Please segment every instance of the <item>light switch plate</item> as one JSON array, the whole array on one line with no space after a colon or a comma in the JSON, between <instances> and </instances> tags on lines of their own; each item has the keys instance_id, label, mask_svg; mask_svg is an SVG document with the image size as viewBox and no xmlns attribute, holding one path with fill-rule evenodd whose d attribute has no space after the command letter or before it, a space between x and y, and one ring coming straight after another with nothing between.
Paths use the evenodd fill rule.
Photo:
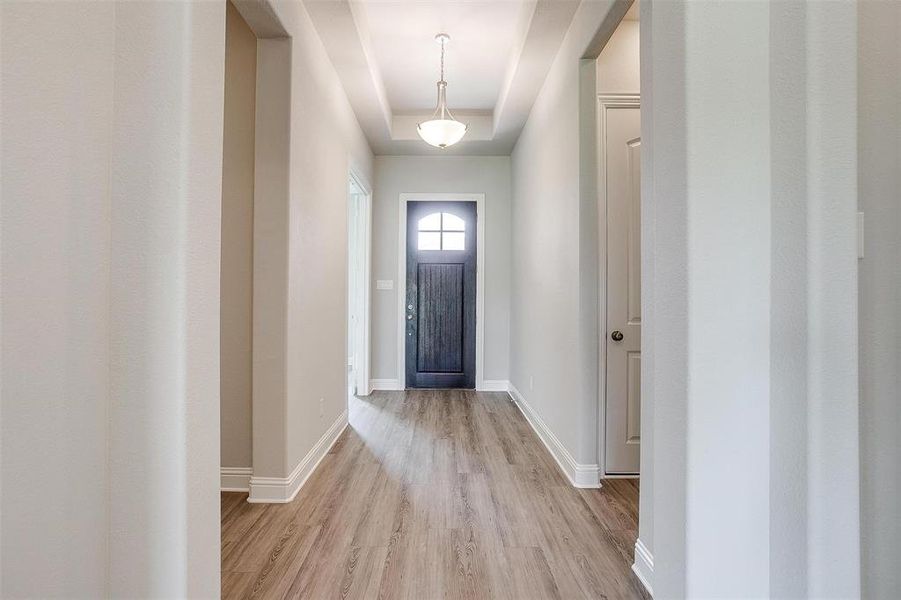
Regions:
<instances>
[{"instance_id":1,"label":"light switch plate","mask_svg":"<svg viewBox=\"0 0 901 600\"><path fill-rule=\"evenodd\" d=\"M393 285L393 280L377 280L376 285L376 290L392 290L394 286Z\"/></svg>"}]
</instances>

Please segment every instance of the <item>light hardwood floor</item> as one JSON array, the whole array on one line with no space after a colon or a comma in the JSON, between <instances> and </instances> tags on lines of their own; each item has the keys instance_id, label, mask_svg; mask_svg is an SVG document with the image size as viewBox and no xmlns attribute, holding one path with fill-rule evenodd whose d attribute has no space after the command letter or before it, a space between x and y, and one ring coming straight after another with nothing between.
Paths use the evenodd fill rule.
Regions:
<instances>
[{"instance_id":1,"label":"light hardwood floor","mask_svg":"<svg viewBox=\"0 0 901 600\"><path fill-rule=\"evenodd\" d=\"M571 487L507 394L464 391L380 392L351 402L349 427L291 504L248 504L246 494L222 493L222 594L224 598L375 598L423 600L451 598L522 600L552 598L646 598L630 569L637 528L637 484L629 480L606 481L603 490L579 490Z\"/></svg>"}]
</instances>

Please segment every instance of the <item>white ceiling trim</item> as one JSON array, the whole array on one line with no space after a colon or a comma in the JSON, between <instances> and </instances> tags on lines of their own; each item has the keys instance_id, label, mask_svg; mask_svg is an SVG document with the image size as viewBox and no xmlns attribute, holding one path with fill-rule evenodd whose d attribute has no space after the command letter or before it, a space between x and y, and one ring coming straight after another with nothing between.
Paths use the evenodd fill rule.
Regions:
<instances>
[{"instance_id":1,"label":"white ceiling trim","mask_svg":"<svg viewBox=\"0 0 901 600\"><path fill-rule=\"evenodd\" d=\"M365 61L369 69L370 75L376 94L376 98L380 111L385 119L386 123L390 123L391 109L384 83L379 67L375 59L368 30L365 26L366 21L365 12L365 4L358 2L348 2Z\"/></svg>"},{"instance_id":2,"label":"white ceiling trim","mask_svg":"<svg viewBox=\"0 0 901 600\"><path fill-rule=\"evenodd\" d=\"M536 5L520 55L515 66L515 73L511 79L509 90L501 99L501 103L495 110L495 138L505 142L511 151L527 119L533 103L544 82L578 6L578 2L565 2L539 0Z\"/></svg>"},{"instance_id":3,"label":"white ceiling trim","mask_svg":"<svg viewBox=\"0 0 901 600\"><path fill-rule=\"evenodd\" d=\"M497 117L502 112L515 81L519 66L528 38L528 36L538 3L538 0L530 0L523 3L523 8L521 13L517 36L517 43L510 57L504 82L496 104L494 113ZM496 117L494 121L494 129L497 130L498 120Z\"/></svg>"},{"instance_id":4,"label":"white ceiling trim","mask_svg":"<svg viewBox=\"0 0 901 600\"><path fill-rule=\"evenodd\" d=\"M367 54L365 36L359 35L355 11L363 7L347 1L305 2L307 11L338 74L360 125L374 150L378 140L390 139L392 114L377 65Z\"/></svg>"}]
</instances>

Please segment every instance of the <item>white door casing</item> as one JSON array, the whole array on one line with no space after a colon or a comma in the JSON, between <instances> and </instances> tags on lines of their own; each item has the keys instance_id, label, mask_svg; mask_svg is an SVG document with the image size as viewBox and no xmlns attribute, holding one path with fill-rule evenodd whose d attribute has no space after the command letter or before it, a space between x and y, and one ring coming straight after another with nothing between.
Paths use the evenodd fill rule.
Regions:
<instances>
[{"instance_id":1,"label":"white door casing","mask_svg":"<svg viewBox=\"0 0 901 600\"><path fill-rule=\"evenodd\" d=\"M350 200L348 208L348 311L347 334L349 385L353 394L358 393L359 389L358 378L360 366L359 354L360 350L359 343L361 319L360 312L361 308L360 293L360 259L359 254L360 204L358 195L351 186Z\"/></svg>"},{"instance_id":2,"label":"white door casing","mask_svg":"<svg viewBox=\"0 0 901 600\"><path fill-rule=\"evenodd\" d=\"M641 326L640 151L640 110L637 96L612 98L600 97L600 107L602 180L606 197L606 333L605 338L606 356L604 438L604 469L606 475L629 475L639 473L641 405L641 355L640 348Z\"/></svg>"},{"instance_id":3,"label":"white door casing","mask_svg":"<svg viewBox=\"0 0 901 600\"><path fill-rule=\"evenodd\" d=\"M351 386L355 394L364 396L370 393L369 379L370 361L369 339L370 335L371 221L371 192L360 175L351 169L348 211L348 338L348 366Z\"/></svg>"}]
</instances>

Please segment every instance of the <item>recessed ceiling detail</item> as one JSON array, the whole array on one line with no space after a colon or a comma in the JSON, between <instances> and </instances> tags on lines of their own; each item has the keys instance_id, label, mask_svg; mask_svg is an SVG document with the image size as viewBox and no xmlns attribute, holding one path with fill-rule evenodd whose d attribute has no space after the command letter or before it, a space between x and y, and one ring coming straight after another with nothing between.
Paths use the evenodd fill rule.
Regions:
<instances>
[{"instance_id":1,"label":"recessed ceiling detail","mask_svg":"<svg viewBox=\"0 0 901 600\"><path fill-rule=\"evenodd\" d=\"M305 4L375 154L431 154L443 151L424 144L417 133L416 124L430 118L435 109L435 32L447 32L453 40L446 58L448 104L452 106L455 117L469 126L464 140L443 152L458 154L509 154L534 102L578 5L578 0L305 0Z\"/></svg>"}]
</instances>

